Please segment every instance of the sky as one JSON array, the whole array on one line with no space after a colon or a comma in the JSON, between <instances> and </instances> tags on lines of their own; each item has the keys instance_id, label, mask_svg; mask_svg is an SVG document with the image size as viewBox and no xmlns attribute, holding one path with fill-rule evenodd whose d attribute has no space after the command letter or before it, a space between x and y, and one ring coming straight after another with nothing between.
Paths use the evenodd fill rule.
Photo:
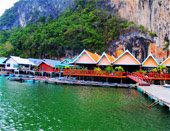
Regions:
<instances>
[{"instance_id":1,"label":"sky","mask_svg":"<svg viewBox=\"0 0 170 131\"><path fill-rule=\"evenodd\" d=\"M15 2L20 1L18 0L0 0L0 16L3 14L5 10L10 8L11 7L12 7Z\"/></svg>"}]
</instances>

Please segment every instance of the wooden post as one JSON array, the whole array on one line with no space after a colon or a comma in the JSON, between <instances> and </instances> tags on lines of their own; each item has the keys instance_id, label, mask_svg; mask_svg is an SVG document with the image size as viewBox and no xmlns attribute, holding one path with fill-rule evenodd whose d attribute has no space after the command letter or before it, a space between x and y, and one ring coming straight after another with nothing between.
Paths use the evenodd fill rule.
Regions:
<instances>
[{"instance_id":1,"label":"wooden post","mask_svg":"<svg viewBox=\"0 0 170 131\"><path fill-rule=\"evenodd\" d=\"M106 82L108 82L108 77L106 77Z\"/></svg>"},{"instance_id":2,"label":"wooden post","mask_svg":"<svg viewBox=\"0 0 170 131\"><path fill-rule=\"evenodd\" d=\"M164 83L164 85L167 77L165 72L165 76Z\"/></svg>"},{"instance_id":3,"label":"wooden post","mask_svg":"<svg viewBox=\"0 0 170 131\"><path fill-rule=\"evenodd\" d=\"M140 72L142 69L140 65L140 67Z\"/></svg>"},{"instance_id":4,"label":"wooden post","mask_svg":"<svg viewBox=\"0 0 170 131\"><path fill-rule=\"evenodd\" d=\"M75 67L76 70L76 63L74 63Z\"/></svg>"},{"instance_id":5,"label":"wooden post","mask_svg":"<svg viewBox=\"0 0 170 131\"><path fill-rule=\"evenodd\" d=\"M159 77L161 78L161 69L160 72L160 76ZM160 80L160 86L161 84L161 79Z\"/></svg>"},{"instance_id":6,"label":"wooden post","mask_svg":"<svg viewBox=\"0 0 170 131\"><path fill-rule=\"evenodd\" d=\"M121 85L122 83L122 77L123 73L121 71Z\"/></svg>"}]
</instances>

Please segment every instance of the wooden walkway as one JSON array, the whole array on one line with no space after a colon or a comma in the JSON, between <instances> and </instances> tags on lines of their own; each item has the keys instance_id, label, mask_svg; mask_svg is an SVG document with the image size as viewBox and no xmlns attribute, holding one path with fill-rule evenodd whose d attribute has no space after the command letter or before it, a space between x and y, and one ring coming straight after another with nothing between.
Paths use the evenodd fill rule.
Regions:
<instances>
[{"instance_id":1,"label":"wooden walkway","mask_svg":"<svg viewBox=\"0 0 170 131\"><path fill-rule=\"evenodd\" d=\"M142 92L147 94L150 98L156 100L154 101L159 102L159 104L163 106L164 105L168 106L170 110L170 88L166 88L161 85L151 85L149 86L139 86L136 88L140 91L142 91Z\"/></svg>"}]
</instances>

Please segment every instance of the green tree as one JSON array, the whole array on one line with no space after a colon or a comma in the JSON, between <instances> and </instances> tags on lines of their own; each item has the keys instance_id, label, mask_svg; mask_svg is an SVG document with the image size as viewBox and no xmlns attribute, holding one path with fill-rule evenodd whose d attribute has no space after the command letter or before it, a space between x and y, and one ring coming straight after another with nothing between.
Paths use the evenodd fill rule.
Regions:
<instances>
[{"instance_id":1,"label":"green tree","mask_svg":"<svg viewBox=\"0 0 170 131\"><path fill-rule=\"evenodd\" d=\"M43 57L65 57L65 52L63 51L71 50L79 54L84 48L101 53L108 48L113 41L118 39L120 35L127 32L134 31L140 31L145 29L142 25L140 28L135 26L134 22L129 22L117 15L113 14L113 12L108 9L104 9L99 5L103 3L95 0L78 0L74 7L67 10L58 17L52 20L52 15L46 20L46 16L40 16L36 24L30 23L26 27L22 28L15 28L10 31L0 31L0 49L4 49L3 48L8 41L12 46L12 50L0 50L0 54L4 54L9 55L9 51L11 55L21 55L24 57L38 57L36 58ZM38 15L37 11L34 15Z\"/></svg>"}]
</instances>

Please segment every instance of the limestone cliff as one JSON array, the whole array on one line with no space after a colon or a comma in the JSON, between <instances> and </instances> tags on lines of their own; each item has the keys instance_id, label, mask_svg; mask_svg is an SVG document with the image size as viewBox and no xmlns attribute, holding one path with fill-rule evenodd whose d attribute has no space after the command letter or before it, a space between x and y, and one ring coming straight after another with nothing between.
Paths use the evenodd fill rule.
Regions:
<instances>
[{"instance_id":1,"label":"limestone cliff","mask_svg":"<svg viewBox=\"0 0 170 131\"><path fill-rule=\"evenodd\" d=\"M170 0L111 0L111 5L114 11L115 12L116 12L122 16L122 17L134 22L138 25L143 25L148 28L149 31L154 31L157 33L157 37L154 38L154 42L152 43L148 41L149 42L149 46L148 53L153 53L157 58L159 57L160 58L159 61L160 61L166 58L167 54L167 52L163 50L164 47L167 40L170 36ZM165 40L166 38L166 42Z\"/></svg>"},{"instance_id":2,"label":"limestone cliff","mask_svg":"<svg viewBox=\"0 0 170 131\"><path fill-rule=\"evenodd\" d=\"M13 28L14 27L25 27L28 23L32 22L33 23L37 22L39 20L40 16L45 16L46 18L50 17L50 16L54 18L58 16L59 16L59 14L64 12L64 11L75 4L73 3L77 0L20 0L19 2L15 3L13 7L5 11L5 12L0 18L0 30L9 30Z\"/></svg>"}]
</instances>

